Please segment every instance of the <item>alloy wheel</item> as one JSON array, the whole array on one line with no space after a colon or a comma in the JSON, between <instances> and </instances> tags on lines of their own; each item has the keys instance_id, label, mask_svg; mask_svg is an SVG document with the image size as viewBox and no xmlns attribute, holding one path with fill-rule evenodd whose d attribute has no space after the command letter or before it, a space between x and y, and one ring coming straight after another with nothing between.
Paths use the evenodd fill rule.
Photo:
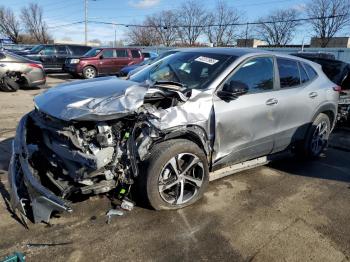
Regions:
<instances>
[{"instance_id":1,"label":"alloy wheel","mask_svg":"<svg viewBox=\"0 0 350 262\"><path fill-rule=\"evenodd\" d=\"M204 171L203 164L199 158L195 155L190 153L181 153L170 159L164 166L160 174L158 181L158 188L161 198L166 202L173 205L181 205L188 202L192 199L198 194L199 190L202 185L204 177Z\"/></svg>"},{"instance_id":2,"label":"alloy wheel","mask_svg":"<svg viewBox=\"0 0 350 262\"><path fill-rule=\"evenodd\" d=\"M94 78L95 76L95 70L92 68L86 68L85 70L85 74L86 78Z\"/></svg>"},{"instance_id":3,"label":"alloy wheel","mask_svg":"<svg viewBox=\"0 0 350 262\"><path fill-rule=\"evenodd\" d=\"M317 125L312 137L311 144L311 150L314 155L319 155L326 145L327 143L329 134L328 133L328 125L326 121L323 121Z\"/></svg>"}]
</instances>

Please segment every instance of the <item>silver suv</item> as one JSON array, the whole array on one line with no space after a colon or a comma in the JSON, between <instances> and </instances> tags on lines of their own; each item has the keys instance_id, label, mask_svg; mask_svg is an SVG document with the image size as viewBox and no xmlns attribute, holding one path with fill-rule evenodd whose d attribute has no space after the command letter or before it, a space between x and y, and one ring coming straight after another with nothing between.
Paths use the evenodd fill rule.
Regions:
<instances>
[{"instance_id":1,"label":"silver suv","mask_svg":"<svg viewBox=\"0 0 350 262\"><path fill-rule=\"evenodd\" d=\"M35 110L23 117L18 126L11 163L9 169L9 177L12 188L12 205L26 214L32 214L35 222L48 221L52 211L71 211L69 199L75 194L96 194L110 192L125 202L132 187L142 200L157 210L182 208L195 202L203 195L209 180L225 167L267 156L290 149L306 158L318 157L327 144L328 137L334 125L337 113L338 89L323 73L320 66L304 59L256 50L227 48L202 48L183 50L158 61L125 80L112 77L78 81L53 88L35 98Z\"/></svg>"}]
</instances>

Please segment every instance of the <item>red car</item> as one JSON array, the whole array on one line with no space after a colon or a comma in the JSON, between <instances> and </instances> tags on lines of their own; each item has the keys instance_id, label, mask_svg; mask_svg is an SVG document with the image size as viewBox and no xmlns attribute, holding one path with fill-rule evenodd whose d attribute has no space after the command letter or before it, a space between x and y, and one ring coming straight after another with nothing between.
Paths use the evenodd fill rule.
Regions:
<instances>
[{"instance_id":1,"label":"red car","mask_svg":"<svg viewBox=\"0 0 350 262\"><path fill-rule=\"evenodd\" d=\"M66 72L68 72L74 76L81 76L87 79L95 78L96 77L102 75L118 74L121 68L125 66L136 64L142 62L144 58L140 50L133 48L94 48L89 51L82 57L78 58L70 58L66 59L63 69Z\"/></svg>"}]
</instances>

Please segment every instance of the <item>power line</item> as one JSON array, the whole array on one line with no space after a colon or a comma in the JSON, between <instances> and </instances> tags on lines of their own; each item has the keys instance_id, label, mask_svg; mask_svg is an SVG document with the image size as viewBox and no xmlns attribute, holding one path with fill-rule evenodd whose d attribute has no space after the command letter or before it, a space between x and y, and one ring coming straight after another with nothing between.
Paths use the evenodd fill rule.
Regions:
<instances>
[{"instance_id":1,"label":"power line","mask_svg":"<svg viewBox=\"0 0 350 262\"><path fill-rule=\"evenodd\" d=\"M90 20L86 22L88 23L99 24L119 26L129 27L152 28L156 28L154 27L167 29L170 28L187 28L191 27L196 28L218 27L231 26L245 26L249 25L270 24L278 23L293 22L310 21L314 20L329 19L346 16L342 14L338 14L340 15L325 16L317 17L311 17L285 20L267 21L248 22L236 23L217 24L197 25L173 25L169 26L159 25L152 25L132 24L118 23ZM49 27L47 28L56 28L63 27L80 24L85 23L85 19L84 21L80 21Z\"/></svg>"}]
</instances>

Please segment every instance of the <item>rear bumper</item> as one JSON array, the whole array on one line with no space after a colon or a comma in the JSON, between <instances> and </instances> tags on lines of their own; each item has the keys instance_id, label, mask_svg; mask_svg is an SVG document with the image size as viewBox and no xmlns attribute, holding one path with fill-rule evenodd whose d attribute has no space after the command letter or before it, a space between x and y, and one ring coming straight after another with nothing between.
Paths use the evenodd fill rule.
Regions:
<instances>
[{"instance_id":1,"label":"rear bumper","mask_svg":"<svg viewBox=\"0 0 350 262\"><path fill-rule=\"evenodd\" d=\"M63 212L64 211L71 212L72 210L70 206L65 201L43 186L36 178L33 173L33 170L28 161L28 150L26 142L26 126L28 115L25 115L21 120L18 125L15 139L13 143L13 147L11 159L9 167L9 181L11 188L11 205L14 211L17 209L27 217L32 217L35 223L43 222L48 222L53 211Z\"/></svg>"}]
</instances>

